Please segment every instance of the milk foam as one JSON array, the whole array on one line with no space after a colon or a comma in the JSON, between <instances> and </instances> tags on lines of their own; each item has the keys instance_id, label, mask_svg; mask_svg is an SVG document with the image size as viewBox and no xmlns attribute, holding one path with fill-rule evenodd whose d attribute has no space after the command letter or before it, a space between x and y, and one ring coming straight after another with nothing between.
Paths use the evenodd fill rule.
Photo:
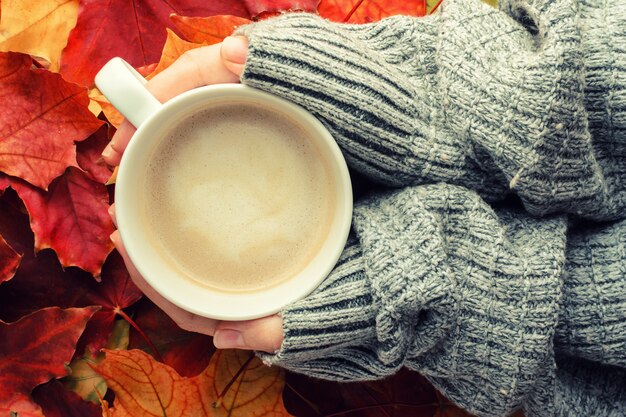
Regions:
<instances>
[{"instance_id":1,"label":"milk foam","mask_svg":"<svg viewBox=\"0 0 626 417\"><path fill-rule=\"evenodd\" d=\"M197 113L173 128L149 166L146 194L146 215L158 244L187 276L205 285L231 291L252 290L273 285L299 272L315 254L330 226L333 203L333 186L329 168L302 128L277 113L256 106L231 104Z\"/></svg>"}]
</instances>

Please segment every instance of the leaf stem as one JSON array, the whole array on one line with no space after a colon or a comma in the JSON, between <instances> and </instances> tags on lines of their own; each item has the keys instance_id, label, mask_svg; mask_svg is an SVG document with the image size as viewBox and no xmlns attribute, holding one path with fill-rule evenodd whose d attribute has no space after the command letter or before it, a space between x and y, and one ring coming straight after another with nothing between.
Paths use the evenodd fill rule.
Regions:
<instances>
[{"instance_id":1,"label":"leaf stem","mask_svg":"<svg viewBox=\"0 0 626 417\"><path fill-rule=\"evenodd\" d=\"M329 414L324 417L337 417L346 414L356 413L355 412L368 410L387 407L405 407L409 408L418 409L428 407L436 407L441 405L439 403L421 404L395 403L386 403L382 404L378 404L366 406L359 407Z\"/></svg>"},{"instance_id":2,"label":"leaf stem","mask_svg":"<svg viewBox=\"0 0 626 417\"><path fill-rule=\"evenodd\" d=\"M285 380L285 386L288 388L311 408L316 414L321 416L322 414L320 410L313 402L309 400L305 397L288 383Z\"/></svg>"},{"instance_id":3,"label":"leaf stem","mask_svg":"<svg viewBox=\"0 0 626 417\"><path fill-rule=\"evenodd\" d=\"M214 408L219 408L222 404L224 397L228 391L234 383L247 367L254 358L254 354L250 354L249 358L242 365L236 373L231 379L219 395L213 405Z\"/></svg>"},{"instance_id":4,"label":"leaf stem","mask_svg":"<svg viewBox=\"0 0 626 417\"><path fill-rule=\"evenodd\" d=\"M343 18L343 23L346 23L352 16L361 5L364 1L365 0L358 0L357 2L348 13L344 19Z\"/></svg>"},{"instance_id":5,"label":"leaf stem","mask_svg":"<svg viewBox=\"0 0 626 417\"><path fill-rule=\"evenodd\" d=\"M126 314L121 308L117 307L114 310L116 314L120 315L123 319L127 321L140 335L143 338L153 351L153 355L159 362L163 363L164 361L162 357L157 349L149 338L131 317Z\"/></svg>"}]
</instances>

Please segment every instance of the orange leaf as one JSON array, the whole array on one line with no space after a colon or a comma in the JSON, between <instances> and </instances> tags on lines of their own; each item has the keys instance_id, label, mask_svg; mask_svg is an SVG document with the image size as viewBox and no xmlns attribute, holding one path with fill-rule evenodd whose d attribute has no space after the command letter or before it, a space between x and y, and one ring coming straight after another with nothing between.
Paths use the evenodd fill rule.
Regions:
<instances>
[{"instance_id":1,"label":"orange leaf","mask_svg":"<svg viewBox=\"0 0 626 417\"><path fill-rule=\"evenodd\" d=\"M59 60L63 49L67 43L68 37L77 20L79 4L79 0L3 0L1 4L2 17L0 21L0 51L6 51L19 52L41 57L50 62L50 70L57 71L59 67Z\"/></svg>"},{"instance_id":2,"label":"orange leaf","mask_svg":"<svg viewBox=\"0 0 626 417\"><path fill-rule=\"evenodd\" d=\"M290 416L284 408L282 400L282 391L284 383L284 372L278 368L268 368L255 358L238 376L221 401L221 406L214 406L219 395L242 367L249 357L250 353L239 351L217 351L206 369L200 374L191 378L180 377L173 368L155 361L149 354L139 350L121 351L107 351L105 360L93 368L104 377L108 385L116 394L114 407L108 411L112 417L133 416L162 416L173 417L192 416L196 417L223 416L237 417Z\"/></svg>"},{"instance_id":3,"label":"orange leaf","mask_svg":"<svg viewBox=\"0 0 626 417\"><path fill-rule=\"evenodd\" d=\"M150 74L145 78L150 79L168 67L181 56L181 55L190 50L207 45L207 43L205 42L194 43L185 41L179 37L171 30L167 28L167 38L158 64Z\"/></svg>"},{"instance_id":4,"label":"orange leaf","mask_svg":"<svg viewBox=\"0 0 626 417\"><path fill-rule=\"evenodd\" d=\"M355 23L367 23L377 21L393 15L424 16L426 13L426 0L413 0L399 1L377 0L321 0L318 8L318 12L321 16L333 21Z\"/></svg>"},{"instance_id":5,"label":"orange leaf","mask_svg":"<svg viewBox=\"0 0 626 417\"><path fill-rule=\"evenodd\" d=\"M188 40L195 43L201 43L205 42L209 45L220 42L226 37L232 34L235 29L240 26L252 22L248 19L231 15L222 15L206 17L189 17L172 14L170 18L180 33Z\"/></svg>"}]
</instances>

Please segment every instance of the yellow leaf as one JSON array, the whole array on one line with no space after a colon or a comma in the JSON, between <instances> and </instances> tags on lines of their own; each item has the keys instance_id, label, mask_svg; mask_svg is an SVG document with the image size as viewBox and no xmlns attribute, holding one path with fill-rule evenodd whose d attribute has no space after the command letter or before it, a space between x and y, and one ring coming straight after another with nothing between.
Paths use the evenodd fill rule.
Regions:
<instances>
[{"instance_id":1,"label":"yellow leaf","mask_svg":"<svg viewBox=\"0 0 626 417\"><path fill-rule=\"evenodd\" d=\"M50 62L50 71L58 71L61 53L67 42L69 34L76 24L78 14L79 0L2 0L0 16L0 51L8 51L19 52L41 57Z\"/></svg>"}]
</instances>

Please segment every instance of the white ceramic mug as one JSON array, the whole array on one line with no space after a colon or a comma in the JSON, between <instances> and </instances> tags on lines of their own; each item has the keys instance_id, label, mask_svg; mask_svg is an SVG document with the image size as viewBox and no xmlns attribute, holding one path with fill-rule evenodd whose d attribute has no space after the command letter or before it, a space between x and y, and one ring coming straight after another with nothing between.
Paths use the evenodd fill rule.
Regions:
<instances>
[{"instance_id":1,"label":"white ceramic mug","mask_svg":"<svg viewBox=\"0 0 626 417\"><path fill-rule=\"evenodd\" d=\"M316 288L330 272L336 263L344 247L350 229L352 213L352 190L348 170L340 149L326 128L314 117L300 106L265 92L238 84L221 84L203 87L188 91L162 104L145 89L146 80L121 58L114 58L105 65L96 76L96 85L109 100L137 129L122 158L117 177L115 195L116 219L123 243L132 262L150 286L174 304L195 314L221 320L244 320L266 316L277 312L284 306L304 297ZM330 230L319 251L300 273L272 287L250 292L224 292L200 285L183 277L164 260L150 242L137 200L147 171L148 159L158 146L168 128L185 116L224 101L233 100L257 104L295 119L318 144L330 162L332 174L335 178L335 195L336 205Z\"/></svg>"}]
</instances>

